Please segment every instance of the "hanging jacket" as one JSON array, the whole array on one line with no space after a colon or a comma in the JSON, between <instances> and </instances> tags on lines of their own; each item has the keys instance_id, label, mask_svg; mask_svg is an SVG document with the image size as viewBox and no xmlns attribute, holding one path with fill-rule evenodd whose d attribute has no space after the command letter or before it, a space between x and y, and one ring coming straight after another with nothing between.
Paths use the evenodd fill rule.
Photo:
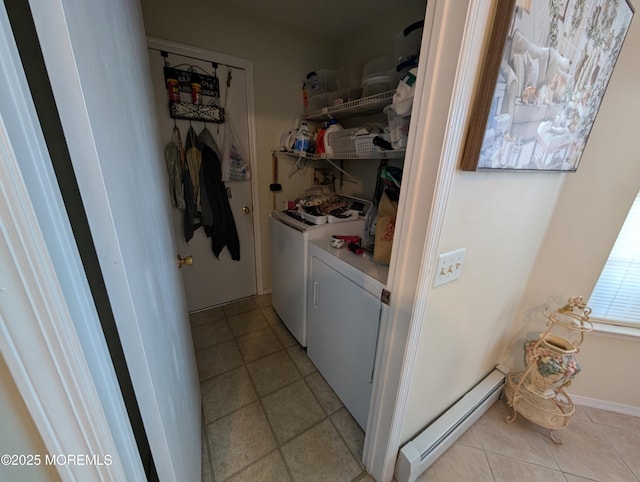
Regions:
<instances>
[{"instance_id":1,"label":"hanging jacket","mask_svg":"<svg viewBox=\"0 0 640 482\"><path fill-rule=\"evenodd\" d=\"M201 218L201 223L206 226L211 226L213 223L213 212L208 199L208 195L206 191L206 183L202 182L200 184L200 196ZM221 159L220 150L212 134L205 125L205 126L197 137L196 145L201 151L205 145L212 149L218 157L218 159ZM201 165L201 171L200 175L202 179L203 174L202 173L203 168Z\"/></svg>"},{"instance_id":2,"label":"hanging jacket","mask_svg":"<svg viewBox=\"0 0 640 482\"><path fill-rule=\"evenodd\" d=\"M215 152L219 159L222 159L222 154L220 149L213 135L206 126L202 130L198 135L196 144L199 149L202 150L203 146L206 145L212 149Z\"/></svg>"},{"instance_id":3,"label":"hanging jacket","mask_svg":"<svg viewBox=\"0 0 640 482\"><path fill-rule=\"evenodd\" d=\"M205 225L205 231L212 241L212 251L217 258L226 245L233 260L240 260L240 245L236 227L229 201L225 184L221 181L221 167L219 158L215 151L205 144L202 148L202 174L200 180L204 187L208 202L211 208L213 217L212 225Z\"/></svg>"},{"instance_id":4,"label":"hanging jacket","mask_svg":"<svg viewBox=\"0 0 640 482\"><path fill-rule=\"evenodd\" d=\"M182 175L181 142L179 130L174 126L171 141L165 146L164 153L165 161L167 168L169 183L169 189L171 205L181 210L185 210L184 191L182 181Z\"/></svg>"},{"instance_id":5,"label":"hanging jacket","mask_svg":"<svg viewBox=\"0 0 640 482\"><path fill-rule=\"evenodd\" d=\"M194 196L194 203L196 207L197 211L200 205L200 181L199 179L201 163L201 153L196 144L196 136L194 128L190 127L187 136L186 159L186 163L189 169Z\"/></svg>"}]
</instances>

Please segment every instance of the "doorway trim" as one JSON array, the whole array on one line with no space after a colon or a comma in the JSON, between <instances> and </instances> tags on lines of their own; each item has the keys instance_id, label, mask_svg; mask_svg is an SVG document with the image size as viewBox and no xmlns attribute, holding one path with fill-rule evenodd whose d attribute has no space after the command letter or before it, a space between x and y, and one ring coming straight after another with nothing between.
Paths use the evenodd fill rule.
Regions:
<instances>
[{"instance_id":1,"label":"doorway trim","mask_svg":"<svg viewBox=\"0 0 640 482\"><path fill-rule=\"evenodd\" d=\"M372 404L364 450L364 459L367 470L379 481L392 481L406 417L411 386L415 381L417 351L431 290L434 270L449 197L463 145L477 71L493 2L485 0L469 0L462 32L457 31L460 6L455 2L431 0L427 5L424 25L432 25L430 38L423 38L421 51L428 54L419 61L412 118L416 120L410 131L406 157L412 161L404 166L407 183L400 195L398 225L404 227L396 232L398 238L392 254L388 285L391 292L391 307L383 312L384 338L379 344L383 349L376 364L376 377L373 388ZM450 85L450 46L457 42L461 45L455 64L455 78L450 98L443 98L442 91L445 85ZM425 212L429 212L427 225L422 222Z\"/></svg>"},{"instance_id":2,"label":"doorway trim","mask_svg":"<svg viewBox=\"0 0 640 482\"><path fill-rule=\"evenodd\" d=\"M255 95L253 65L252 61L229 55L158 38L147 36L147 48L163 50L179 55L196 58L207 61L216 62L230 66L243 69L246 73L247 106L249 139L249 153L251 169L250 181L251 185L252 207L253 217L252 221L254 237L253 242L257 294L264 294L261 230L260 224L261 214L259 199L259 190L257 182L258 169L257 156L257 141L255 111Z\"/></svg>"},{"instance_id":3,"label":"doorway trim","mask_svg":"<svg viewBox=\"0 0 640 482\"><path fill-rule=\"evenodd\" d=\"M126 476L72 320L27 191L5 127L4 119L0 116L0 217L3 221L0 230L0 258L6 270L0 298L0 349L14 380L50 455L84 454L89 457L95 455L102 464L95 464L92 468L78 464L55 464L62 480L87 480L88 470L94 471L96 479L115 482L125 480ZM45 465L45 454L41 454L41 465Z\"/></svg>"}]
</instances>

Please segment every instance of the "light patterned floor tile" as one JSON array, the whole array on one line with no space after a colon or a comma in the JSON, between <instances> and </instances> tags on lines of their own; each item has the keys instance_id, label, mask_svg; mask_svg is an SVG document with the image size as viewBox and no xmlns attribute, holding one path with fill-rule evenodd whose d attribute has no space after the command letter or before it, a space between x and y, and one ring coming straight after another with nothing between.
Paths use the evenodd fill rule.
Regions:
<instances>
[{"instance_id":1,"label":"light patterned floor tile","mask_svg":"<svg viewBox=\"0 0 640 482\"><path fill-rule=\"evenodd\" d=\"M239 350L234 340L230 340L217 345L201 350L196 353L196 358L200 381L213 377L235 368L242 366L244 362Z\"/></svg>"},{"instance_id":2,"label":"light patterned floor tile","mask_svg":"<svg viewBox=\"0 0 640 482\"><path fill-rule=\"evenodd\" d=\"M231 330L234 336L238 337L264 329L268 327L267 321L262 313L258 308L254 310L227 317L227 319Z\"/></svg>"},{"instance_id":3,"label":"light patterned floor tile","mask_svg":"<svg viewBox=\"0 0 640 482\"><path fill-rule=\"evenodd\" d=\"M628 467L640 481L640 430L636 430L635 427L629 428L622 428L611 426L602 427L602 431L611 445L622 458Z\"/></svg>"},{"instance_id":4,"label":"light patterned floor tile","mask_svg":"<svg viewBox=\"0 0 640 482\"><path fill-rule=\"evenodd\" d=\"M212 470L211 469L209 459L208 449L205 431L202 429L201 434L202 441L201 442L201 458L202 462L201 469L201 482L213 482Z\"/></svg>"},{"instance_id":5,"label":"light patterned floor tile","mask_svg":"<svg viewBox=\"0 0 640 482\"><path fill-rule=\"evenodd\" d=\"M279 451L275 450L265 457L252 465L238 474L229 479L228 482L287 482L291 480Z\"/></svg>"},{"instance_id":6,"label":"light patterned floor tile","mask_svg":"<svg viewBox=\"0 0 640 482\"><path fill-rule=\"evenodd\" d=\"M267 356L247 365L248 369L257 391L260 396L264 396L292 383L301 378L299 373L286 351L282 350L272 355Z\"/></svg>"},{"instance_id":7,"label":"light patterned floor tile","mask_svg":"<svg viewBox=\"0 0 640 482\"><path fill-rule=\"evenodd\" d=\"M533 425L519 415L513 423L505 423L505 417L509 412L508 408L504 402L500 400L493 405L476 423L476 429L484 450L501 455L544 466L555 470L559 468L552 455L555 446L551 440L539 432L539 427Z\"/></svg>"},{"instance_id":8,"label":"light patterned floor tile","mask_svg":"<svg viewBox=\"0 0 640 482\"><path fill-rule=\"evenodd\" d=\"M574 419L560 434L563 444L554 446L553 455L562 471L572 474L605 482L612 480L637 482L638 480L627 467L608 441L601 429L603 426L592 423L575 423Z\"/></svg>"},{"instance_id":9,"label":"light patterned floor tile","mask_svg":"<svg viewBox=\"0 0 640 482\"><path fill-rule=\"evenodd\" d=\"M632 429L640 432L640 417L618 413L604 410L587 407L581 407L586 413L590 420L598 424L628 429Z\"/></svg>"},{"instance_id":10,"label":"light patterned floor tile","mask_svg":"<svg viewBox=\"0 0 640 482\"><path fill-rule=\"evenodd\" d=\"M431 465L416 481L419 482L493 482L492 474L484 452L480 449L468 446L454 444Z\"/></svg>"},{"instance_id":11,"label":"light patterned floor tile","mask_svg":"<svg viewBox=\"0 0 640 482\"><path fill-rule=\"evenodd\" d=\"M595 481L593 479L590 479L577 476L570 474L565 473L564 475L567 482L593 482ZM601 481L596 481L594 482L603 482Z\"/></svg>"},{"instance_id":12,"label":"light patterned floor tile","mask_svg":"<svg viewBox=\"0 0 640 482\"><path fill-rule=\"evenodd\" d=\"M478 432L474 425L472 425L458 440L456 443L458 443L462 445L466 445L482 449L482 443L478 434Z\"/></svg>"},{"instance_id":13,"label":"light patterned floor tile","mask_svg":"<svg viewBox=\"0 0 640 482\"><path fill-rule=\"evenodd\" d=\"M296 482L349 482L361 473L362 469L351 455L348 449L329 420L326 420L296 438L282 447L282 452L286 462Z\"/></svg>"},{"instance_id":14,"label":"light patterned floor tile","mask_svg":"<svg viewBox=\"0 0 640 482\"><path fill-rule=\"evenodd\" d=\"M511 458L491 453L486 453L487 457L495 482L511 482L519 480L530 482L565 482L565 478L562 472L553 470L548 468Z\"/></svg>"},{"instance_id":15,"label":"light patterned floor tile","mask_svg":"<svg viewBox=\"0 0 640 482\"><path fill-rule=\"evenodd\" d=\"M222 319L217 321L201 324L192 328L192 336L195 350L198 351L210 347L228 340L232 339L233 335L226 320Z\"/></svg>"},{"instance_id":16,"label":"light patterned floor tile","mask_svg":"<svg viewBox=\"0 0 640 482\"><path fill-rule=\"evenodd\" d=\"M252 298L241 300L227 304L222 306L224 313L227 317L233 316L238 314L254 310L258 308L256 304Z\"/></svg>"},{"instance_id":17,"label":"light patterned floor tile","mask_svg":"<svg viewBox=\"0 0 640 482\"><path fill-rule=\"evenodd\" d=\"M208 309L199 311L189 314L190 323L192 327L198 326L198 325L214 321L217 321L225 318L224 310L220 307L215 307Z\"/></svg>"},{"instance_id":18,"label":"light patterned floor tile","mask_svg":"<svg viewBox=\"0 0 640 482\"><path fill-rule=\"evenodd\" d=\"M269 324L270 325L274 325L282 322L280 318L276 312L272 307L262 307L261 310L266 319Z\"/></svg>"},{"instance_id":19,"label":"light patterned floor tile","mask_svg":"<svg viewBox=\"0 0 640 482\"><path fill-rule=\"evenodd\" d=\"M336 428L345 441L357 461L361 462L363 457L363 449L365 433L348 411L344 407L330 417Z\"/></svg>"},{"instance_id":20,"label":"light patterned floor tile","mask_svg":"<svg viewBox=\"0 0 640 482\"><path fill-rule=\"evenodd\" d=\"M291 334L283 323L278 323L270 326L282 344L286 347L294 346L298 344L297 340Z\"/></svg>"},{"instance_id":21,"label":"light patterned floor tile","mask_svg":"<svg viewBox=\"0 0 640 482\"><path fill-rule=\"evenodd\" d=\"M303 376L306 376L316 371L316 368L308 357L305 350L299 345L298 345L287 348L287 351L291 357L295 364L298 369Z\"/></svg>"},{"instance_id":22,"label":"light patterned floor tile","mask_svg":"<svg viewBox=\"0 0 640 482\"><path fill-rule=\"evenodd\" d=\"M270 328L266 328L266 329L248 334L241 337L236 340L243 357L247 363L254 361L258 359L284 349L273 332Z\"/></svg>"},{"instance_id":23,"label":"light patterned floor tile","mask_svg":"<svg viewBox=\"0 0 640 482\"><path fill-rule=\"evenodd\" d=\"M305 377L305 379L321 405L328 415L330 415L341 409L343 405L339 398L319 372L316 371Z\"/></svg>"},{"instance_id":24,"label":"light patterned floor tile","mask_svg":"<svg viewBox=\"0 0 640 482\"><path fill-rule=\"evenodd\" d=\"M258 398L246 368L244 366L204 381L201 385L201 392L205 423L210 423L254 401Z\"/></svg>"},{"instance_id":25,"label":"light patterned floor tile","mask_svg":"<svg viewBox=\"0 0 640 482\"><path fill-rule=\"evenodd\" d=\"M214 476L217 481L222 481L260 459L276 448L276 444L266 418L258 401L237 411L206 426L209 443Z\"/></svg>"},{"instance_id":26,"label":"light patterned floor tile","mask_svg":"<svg viewBox=\"0 0 640 482\"><path fill-rule=\"evenodd\" d=\"M262 399L263 406L275 434L276 439L280 445L293 438L323 419L326 415L303 380L300 380Z\"/></svg>"},{"instance_id":27,"label":"light patterned floor tile","mask_svg":"<svg viewBox=\"0 0 640 482\"><path fill-rule=\"evenodd\" d=\"M269 294L259 295L254 295L253 300L258 307L261 308L267 307L271 307L272 299L272 297L270 293Z\"/></svg>"}]
</instances>

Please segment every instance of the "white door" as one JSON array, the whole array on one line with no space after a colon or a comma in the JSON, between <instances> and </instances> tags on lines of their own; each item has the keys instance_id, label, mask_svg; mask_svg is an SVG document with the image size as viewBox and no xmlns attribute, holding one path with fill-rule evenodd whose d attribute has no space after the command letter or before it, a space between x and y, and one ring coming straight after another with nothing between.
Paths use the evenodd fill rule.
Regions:
<instances>
[{"instance_id":1,"label":"white door","mask_svg":"<svg viewBox=\"0 0 640 482\"><path fill-rule=\"evenodd\" d=\"M183 222L183 211L173 207L174 233L180 256L192 255L194 264L181 270L189 311L198 310L256 294L256 268L254 244L254 226L251 181L226 181L228 196L240 243L240 261L233 260L228 249L224 248L217 259L211 250L211 239L206 236L203 228L197 229L189 243L185 241ZM221 101L224 105L226 122L222 124L205 123L198 121L176 120L184 144L190 126L198 135L205 126L212 134L221 150L228 132L226 123L230 123L244 154L248 158L250 151L250 139L247 82L245 69L228 65L228 60L218 57L213 53L198 52L189 56L179 55L174 50L185 50L164 48L168 55L167 60L170 65L186 70L192 66L211 74L213 70L212 62L219 63L216 74L220 81ZM163 73L164 59L154 43L150 42L149 55L158 120L163 146L170 140L174 124L168 109L168 94ZM227 80L231 73L230 88L227 87Z\"/></svg>"},{"instance_id":2,"label":"white door","mask_svg":"<svg viewBox=\"0 0 640 482\"><path fill-rule=\"evenodd\" d=\"M176 262L176 246L172 236L171 215L166 203L165 172L152 99L147 50L140 3L127 0L29 0L30 5L52 89L92 238L78 241L93 243L159 478L162 482L199 480L201 476L201 403L198 378L185 301Z\"/></svg>"}]
</instances>

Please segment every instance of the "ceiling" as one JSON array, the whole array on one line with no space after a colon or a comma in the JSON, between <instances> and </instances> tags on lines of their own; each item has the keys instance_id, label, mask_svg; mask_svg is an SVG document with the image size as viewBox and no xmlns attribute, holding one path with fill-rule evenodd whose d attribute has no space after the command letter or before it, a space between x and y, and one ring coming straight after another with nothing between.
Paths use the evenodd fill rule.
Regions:
<instances>
[{"instance_id":1,"label":"ceiling","mask_svg":"<svg viewBox=\"0 0 640 482\"><path fill-rule=\"evenodd\" d=\"M239 10L268 21L282 24L314 34L327 35L338 37L345 37L380 19L381 12L388 12L405 3L416 3L412 2L393 0L268 0L216 0ZM417 0L425 5L427 0Z\"/></svg>"}]
</instances>

